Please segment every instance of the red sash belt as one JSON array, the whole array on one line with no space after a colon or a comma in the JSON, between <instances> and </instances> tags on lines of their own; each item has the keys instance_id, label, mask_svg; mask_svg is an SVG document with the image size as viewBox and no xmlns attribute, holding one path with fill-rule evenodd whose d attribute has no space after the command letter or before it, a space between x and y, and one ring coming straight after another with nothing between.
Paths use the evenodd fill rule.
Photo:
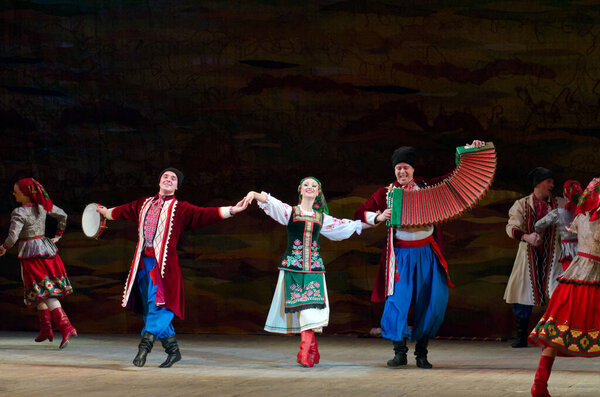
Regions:
<instances>
[{"instance_id":1,"label":"red sash belt","mask_svg":"<svg viewBox=\"0 0 600 397\"><path fill-rule=\"evenodd\" d=\"M600 257L587 253L579 251L577 252L577 256L578 256L594 260L600 262Z\"/></svg>"},{"instance_id":2,"label":"red sash belt","mask_svg":"<svg viewBox=\"0 0 600 397\"><path fill-rule=\"evenodd\" d=\"M454 287L454 286L450 279L447 263L438 245L435 241L432 234L425 239L408 241L406 240L393 240L393 248L418 248L430 245L437 259L444 269L447 277L447 282L449 287ZM389 251L388 256L388 267L386 285L387 285L386 292L386 296L389 296L393 294L393 285L392 280L397 281L392 276L392 267L395 271L395 260L389 260L396 255ZM393 239L390 232L390 240ZM394 230L391 227L390 230Z\"/></svg>"},{"instance_id":3,"label":"red sash belt","mask_svg":"<svg viewBox=\"0 0 600 397\"><path fill-rule=\"evenodd\" d=\"M571 238L573 239L567 239L561 240L561 243L575 243L579 241L575 238Z\"/></svg>"},{"instance_id":4,"label":"red sash belt","mask_svg":"<svg viewBox=\"0 0 600 397\"><path fill-rule=\"evenodd\" d=\"M155 258L155 251L153 247L151 246L145 246L142 253L143 256L148 257Z\"/></svg>"},{"instance_id":5,"label":"red sash belt","mask_svg":"<svg viewBox=\"0 0 600 397\"><path fill-rule=\"evenodd\" d=\"M425 246L429 244L434 244L435 242L432 235L430 235L424 239L418 240L395 240L394 243L394 247L399 248L416 248Z\"/></svg>"},{"instance_id":6,"label":"red sash belt","mask_svg":"<svg viewBox=\"0 0 600 397\"><path fill-rule=\"evenodd\" d=\"M25 237L19 238L19 240L24 241L29 241L34 240L41 239L45 237L45 235L37 235L39 236Z\"/></svg>"}]
</instances>

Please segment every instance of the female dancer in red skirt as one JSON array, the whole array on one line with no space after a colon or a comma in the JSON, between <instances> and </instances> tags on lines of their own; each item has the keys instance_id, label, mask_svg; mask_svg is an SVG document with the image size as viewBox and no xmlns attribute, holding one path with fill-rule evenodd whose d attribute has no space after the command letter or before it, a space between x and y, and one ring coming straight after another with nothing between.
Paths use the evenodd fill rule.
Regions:
<instances>
[{"instance_id":1,"label":"female dancer in red skirt","mask_svg":"<svg viewBox=\"0 0 600 397\"><path fill-rule=\"evenodd\" d=\"M578 244L578 252L569 267L558 279L558 285L553 294L544 315L529 336L529 341L543 348L540 361L531 391L532 396L550 396L546 386L556 356L600 357L600 178L596 178L591 181L582 195L576 210L576 216L568 230L577 234Z\"/></svg>"},{"instance_id":2,"label":"female dancer in red skirt","mask_svg":"<svg viewBox=\"0 0 600 397\"><path fill-rule=\"evenodd\" d=\"M63 337L59 349L66 347L71 336L77 336L76 330L71 324L58 299L72 293L72 288L61 259L57 252L56 242L60 239L66 227L67 215L63 210L53 204L44 188L35 180L31 178L26 178L18 181L14 186L14 195L17 201L22 204L11 213L11 222L8 236L0 248L0 257L18 241L18 254L22 267L22 276L24 284L24 302L29 308L37 307L40 324L40 332L34 341L41 342L47 339L53 342L53 332L52 321L57 326ZM57 219L58 225L56 236L51 239L45 238L45 222L47 214Z\"/></svg>"}]
</instances>

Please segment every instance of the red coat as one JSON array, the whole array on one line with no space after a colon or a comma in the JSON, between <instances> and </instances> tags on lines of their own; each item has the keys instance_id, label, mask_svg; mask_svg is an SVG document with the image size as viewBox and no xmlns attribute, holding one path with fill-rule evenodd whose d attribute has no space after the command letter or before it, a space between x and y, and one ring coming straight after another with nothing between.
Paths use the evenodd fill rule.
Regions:
<instances>
[{"instance_id":1,"label":"red coat","mask_svg":"<svg viewBox=\"0 0 600 397\"><path fill-rule=\"evenodd\" d=\"M154 240L154 246L157 266L161 273L161 278L157 282L157 306L163 306L169 309L179 318L184 319L184 293L183 282L176 247L182 231L196 228L213 223L223 218L219 207L213 207L205 208L196 206L184 201L179 201L174 198L166 201L161 212L161 219ZM137 294L136 277L144 244L143 229L143 221L153 197L148 197L113 208L109 216L114 219L138 222L138 242L123 294L122 306L134 310L139 311L134 301L130 299L132 291Z\"/></svg>"},{"instance_id":2,"label":"red coat","mask_svg":"<svg viewBox=\"0 0 600 397\"><path fill-rule=\"evenodd\" d=\"M366 223L366 212L382 212L387 209L387 197L388 187L381 187L365 202L354 212L354 219L361 220ZM385 280L386 266L386 250L384 249L380 258L380 266L376 277L371 299L372 302L386 302L386 284ZM429 184L434 184L445 178L446 176L428 180L426 185L422 178L415 178L415 182L422 187ZM442 248L442 235L440 226L434 229L434 238L441 250ZM393 184L394 187L401 187L396 180Z\"/></svg>"}]
</instances>

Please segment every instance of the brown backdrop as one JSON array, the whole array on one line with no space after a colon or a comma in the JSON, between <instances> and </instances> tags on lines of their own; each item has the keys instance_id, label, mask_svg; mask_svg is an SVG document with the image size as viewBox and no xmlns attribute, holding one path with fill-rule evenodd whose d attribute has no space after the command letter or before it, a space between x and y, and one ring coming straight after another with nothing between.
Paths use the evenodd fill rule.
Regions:
<instances>
[{"instance_id":1,"label":"brown backdrop","mask_svg":"<svg viewBox=\"0 0 600 397\"><path fill-rule=\"evenodd\" d=\"M133 250L136 225L115 222L99 241L85 239L80 230L80 214L86 203L120 204L157 191L157 171L172 164L187 173L179 198L207 206L235 203L250 189L266 191L293 204L297 183L303 176L316 175L323 183L333 216L351 217L356 207L379 187L394 180L389 156L399 144L418 147L417 175L442 175L453 168L454 147L476 138L494 141L499 151L499 166L493 189L477 209L443 227L446 254L455 285L440 335L508 336L512 327L511 311L501 298L517 246L503 233L508 209L515 199L532 191L525 174L537 164L555 170L558 186L569 177L587 182L598 170L600 12L589 2L465 2L459 7L443 2L330 1L299 2L263 1L94 2L70 1L57 2L17 1L0 4L0 116L2 132L0 180L1 237L5 236L14 202L10 193L15 179L32 175L45 185L54 201L70 214L68 230L59 247L76 292L63 302L81 332L138 332L141 320L121 310L118 302ZM285 230L255 208L235 218L185 235L180 244L189 318L175 325L179 332L256 333L262 330L276 281L276 264L284 248ZM331 323L326 332L345 333L366 332L379 317L368 302L385 230L378 228L344 242L323 244L332 310ZM0 295L3 330L36 329L36 315L23 307L18 261L14 249L0 260Z\"/></svg>"}]
</instances>

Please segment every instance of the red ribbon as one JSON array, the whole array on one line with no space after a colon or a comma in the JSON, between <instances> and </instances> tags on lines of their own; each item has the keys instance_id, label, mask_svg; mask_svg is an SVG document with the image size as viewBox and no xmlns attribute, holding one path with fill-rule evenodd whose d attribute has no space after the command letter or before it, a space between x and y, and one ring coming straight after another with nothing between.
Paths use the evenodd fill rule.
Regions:
<instances>
[{"instance_id":1,"label":"red ribbon","mask_svg":"<svg viewBox=\"0 0 600 397\"><path fill-rule=\"evenodd\" d=\"M578 256L594 260L600 262L600 257L587 253L579 251L577 252L577 256Z\"/></svg>"}]
</instances>

